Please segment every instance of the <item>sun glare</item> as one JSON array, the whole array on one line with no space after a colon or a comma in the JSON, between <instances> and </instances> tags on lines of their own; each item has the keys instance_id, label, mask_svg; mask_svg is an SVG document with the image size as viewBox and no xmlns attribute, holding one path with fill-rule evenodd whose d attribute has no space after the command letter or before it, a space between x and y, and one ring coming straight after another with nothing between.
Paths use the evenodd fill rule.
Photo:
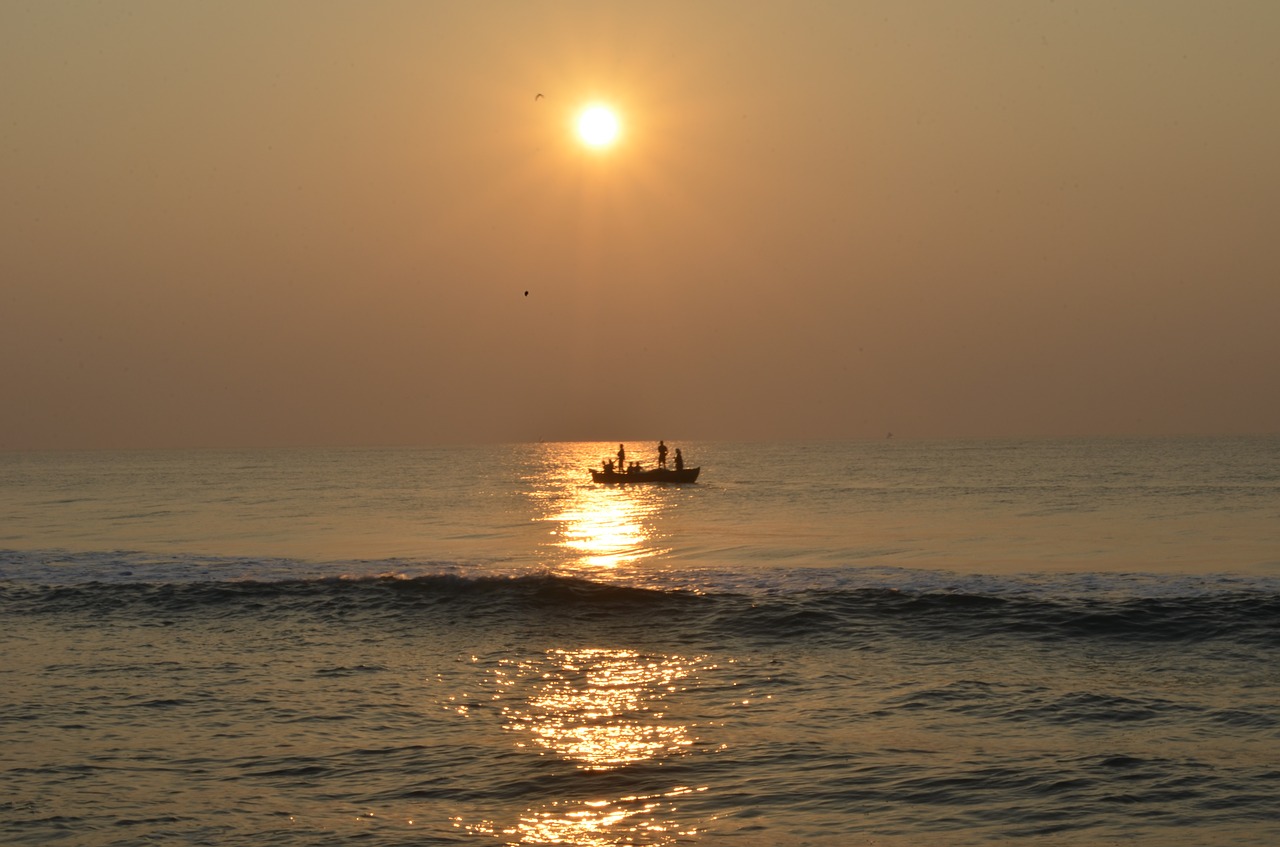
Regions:
<instances>
[{"instance_id":1,"label":"sun glare","mask_svg":"<svg viewBox=\"0 0 1280 847\"><path fill-rule=\"evenodd\" d=\"M600 105L592 105L583 110L579 117L577 131L583 143L590 147L598 149L609 147L617 140L620 130L620 125L617 116L610 108Z\"/></svg>"}]
</instances>

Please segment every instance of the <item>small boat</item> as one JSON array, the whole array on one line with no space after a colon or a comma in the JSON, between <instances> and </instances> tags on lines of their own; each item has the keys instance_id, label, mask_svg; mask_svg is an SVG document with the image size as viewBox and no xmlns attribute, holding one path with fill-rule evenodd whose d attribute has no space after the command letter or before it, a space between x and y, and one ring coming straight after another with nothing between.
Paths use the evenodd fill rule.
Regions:
<instances>
[{"instance_id":1,"label":"small boat","mask_svg":"<svg viewBox=\"0 0 1280 847\"><path fill-rule=\"evenodd\" d=\"M611 469L603 470L590 469L593 481L597 483L619 484L632 483L695 483L701 467L679 469L657 468L647 470L633 469L623 473L619 473Z\"/></svg>"}]
</instances>

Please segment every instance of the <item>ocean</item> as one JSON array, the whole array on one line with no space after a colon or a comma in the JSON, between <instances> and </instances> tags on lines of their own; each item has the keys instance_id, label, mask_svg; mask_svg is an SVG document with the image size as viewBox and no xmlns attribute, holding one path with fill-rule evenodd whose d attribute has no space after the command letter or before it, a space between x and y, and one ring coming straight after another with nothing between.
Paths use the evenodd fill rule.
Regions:
<instances>
[{"instance_id":1,"label":"ocean","mask_svg":"<svg viewBox=\"0 0 1280 847\"><path fill-rule=\"evenodd\" d=\"M534 444L423 449L0 453L0 844L427 845L1163 845L1275 845L1280 831L1280 437L1226 438L748 443L672 442L701 473L698 484L615 487L592 484L588 471L616 452L617 444ZM653 466L656 444L627 443L629 458Z\"/></svg>"}]
</instances>

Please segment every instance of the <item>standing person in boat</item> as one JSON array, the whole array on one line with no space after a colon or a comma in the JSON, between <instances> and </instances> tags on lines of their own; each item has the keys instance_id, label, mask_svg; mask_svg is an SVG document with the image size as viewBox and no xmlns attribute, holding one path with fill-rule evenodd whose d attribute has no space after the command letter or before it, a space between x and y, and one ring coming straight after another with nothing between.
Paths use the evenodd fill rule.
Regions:
<instances>
[{"instance_id":1,"label":"standing person in boat","mask_svg":"<svg viewBox=\"0 0 1280 847\"><path fill-rule=\"evenodd\" d=\"M674 461L675 463L675 469L681 472L684 468L684 461L680 448L676 448Z\"/></svg>"},{"instance_id":2,"label":"standing person in boat","mask_svg":"<svg viewBox=\"0 0 1280 847\"><path fill-rule=\"evenodd\" d=\"M617 453L617 468L621 471L626 466L625 457L625 450L623 444L619 444L619 449Z\"/></svg>"},{"instance_id":3,"label":"standing person in boat","mask_svg":"<svg viewBox=\"0 0 1280 847\"><path fill-rule=\"evenodd\" d=\"M666 468L667 464L667 457L668 449L663 441L661 439L657 448L658 456L658 463L661 468Z\"/></svg>"}]
</instances>

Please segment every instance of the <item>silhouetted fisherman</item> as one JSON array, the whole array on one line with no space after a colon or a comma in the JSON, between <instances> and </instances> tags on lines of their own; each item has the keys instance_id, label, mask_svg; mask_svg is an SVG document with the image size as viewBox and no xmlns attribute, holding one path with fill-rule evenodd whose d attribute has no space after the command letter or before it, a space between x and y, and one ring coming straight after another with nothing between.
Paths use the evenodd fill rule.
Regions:
<instances>
[{"instance_id":1,"label":"silhouetted fisherman","mask_svg":"<svg viewBox=\"0 0 1280 847\"><path fill-rule=\"evenodd\" d=\"M684 469L684 461L680 448L677 448L675 452L674 463L675 461L675 468L678 472Z\"/></svg>"},{"instance_id":2,"label":"silhouetted fisherman","mask_svg":"<svg viewBox=\"0 0 1280 847\"><path fill-rule=\"evenodd\" d=\"M657 449L659 466L665 469L667 462L667 457L668 449L663 441L661 439Z\"/></svg>"},{"instance_id":3,"label":"silhouetted fisherman","mask_svg":"<svg viewBox=\"0 0 1280 847\"><path fill-rule=\"evenodd\" d=\"M620 470L626 466L624 445L620 444L617 454L617 466Z\"/></svg>"}]
</instances>

